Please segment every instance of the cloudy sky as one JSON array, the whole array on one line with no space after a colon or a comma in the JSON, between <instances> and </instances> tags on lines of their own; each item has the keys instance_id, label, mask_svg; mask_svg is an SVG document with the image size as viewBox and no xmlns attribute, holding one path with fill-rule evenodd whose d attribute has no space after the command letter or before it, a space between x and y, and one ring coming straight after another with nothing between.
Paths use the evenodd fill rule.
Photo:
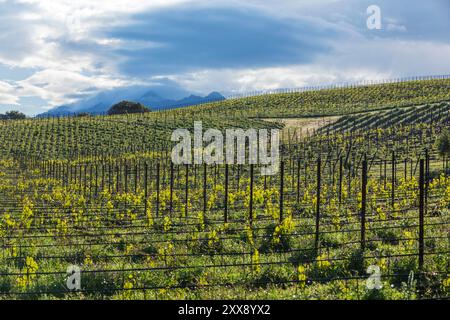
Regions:
<instances>
[{"instance_id":1,"label":"cloudy sky","mask_svg":"<svg viewBox=\"0 0 450 320\"><path fill-rule=\"evenodd\" d=\"M75 102L101 91L127 86L160 84L205 94L215 90L227 94L256 90L304 86L337 82L381 79L415 75L450 74L450 1L444 0L172 0L0 0L0 112L15 109L31 115L40 113L51 107ZM377 5L381 8L382 30L368 30L366 23L368 16L366 11L369 5Z\"/></svg>"}]
</instances>

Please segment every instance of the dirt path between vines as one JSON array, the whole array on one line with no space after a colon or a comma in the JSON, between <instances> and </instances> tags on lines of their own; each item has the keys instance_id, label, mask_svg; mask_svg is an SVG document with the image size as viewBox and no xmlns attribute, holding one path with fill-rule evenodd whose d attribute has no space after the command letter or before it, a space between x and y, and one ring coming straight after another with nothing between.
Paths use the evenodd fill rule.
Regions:
<instances>
[{"instance_id":1,"label":"dirt path between vines","mask_svg":"<svg viewBox=\"0 0 450 320\"><path fill-rule=\"evenodd\" d=\"M299 137L307 135L308 131L310 133L326 125L334 123L339 120L342 116L329 116L327 117L301 118L267 118L261 119L266 121L283 123L285 126L283 129L284 132L290 132L292 135L296 129Z\"/></svg>"}]
</instances>

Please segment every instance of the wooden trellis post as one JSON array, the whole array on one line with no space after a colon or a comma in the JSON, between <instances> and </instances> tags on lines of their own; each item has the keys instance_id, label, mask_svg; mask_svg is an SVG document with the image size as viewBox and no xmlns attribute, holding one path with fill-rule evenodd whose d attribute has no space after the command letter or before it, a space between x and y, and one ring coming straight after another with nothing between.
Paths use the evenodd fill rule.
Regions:
<instances>
[{"instance_id":1,"label":"wooden trellis post","mask_svg":"<svg viewBox=\"0 0 450 320\"><path fill-rule=\"evenodd\" d=\"M225 167L225 189L224 208L224 222L227 223L228 221L228 196L229 178L229 166L226 162Z\"/></svg>"},{"instance_id":2,"label":"wooden trellis post","mask_svg":"<svg viewBox=\"0 0 450 320\"><path fill-rule=\"evenodd\" d=\"M419 188L419 260L418 262L419 266L419 270L423 271L424 257L424 216L425 192L424 188L425 168L425 164L423 158L420 161L420 165Z\"/></svg>"},{"instance_id":3,"label":"wooden trellis post","mask_svg":"<svg viewBox=\"0 0 450 320\"><path fill-rule=\"evenodd\" d=\"M185 216L186 220L188 216L189 204L188 206L189 200L189 164L186 164L185 167Z\"/></svg>"},{"instance_id":4,"label":"wooden trellis post","mask_svg":"<svg viewBox=\"0 0 450 320\"><path fill-rule=\"evenodd\" d=\"M300 164L301 166L300 158L298 158L297 163L297 173L296 171L297 177L297 203L301 202L300 201Z\"/></svg>"},{"instance_id":5,"label":"wooden trellis post","mask_svg":"<svg viewBox=\"0 0 450 320\"><path fill-rule=\"evenodd\" d=\"M361 250L365 250L366 240L366 204L367 182L367 160L362 161L362 188L361 215Z\"/></svg>"},{"instance_id":6,"label":"wooden trellis post","mask_svg":"<svg viewBox=\"0 0 450 320\"><path fill-rule=\"evenodd\" d=\"M339 205L341 205L342 201L342 189L343 171L343 158L344 157L340 156L339 161L339 188L338 195Z\"/></svg>"},{"instance_id":7,"label":"wooden trellis post","mask_svg":"<svg viewBox=\"0 0 450 320\"><path fill-rule=\"evenodd\" d=\"M319 246L320 242L319 238L320 224L320 206L321 196L320 198L321 190L321 160L320 155L317 161L317 187L316 196L317 200L316 205L316 210L315 231L315 248L316 256L319 252Z\"/></svg>"},{"instance_id":8,"label":"wooden trellis post","mask_svg":"<svg viewBox=\"0 0 450 320\"><path fill-rule=\"evenodd\" d=\"M160 165L159 160L156 167L156 204L156 217L160 216L159 215L159 208L160 202L159 204L160 198Z\"/></svg>"},{"instance_id":9,"label":"wooden trellis post","mask_svg":"<svg viewBox=\"0 0 450 320\"><path fill-rule=\"evenodd\" d=\"M393 150L392 154L392 158L391 179L392 188L391 189L391 205L392 209L394 212L395 196L395 192L396 178L396 170L395 172L396 166L396 160L395 153Z\"/></svg>"},{"instance_id":10,"label":"wooden trellis post","mask_svg":"<svg viewBox=\"0 0 450 320\"><path fill-rule=\"evenodd\" d=\"M284 162L282 159L280 166L280 193L279 202L279 219L280 223L282 222L283 218L283 213L284 195Z\"/></svg>"},{"instance_id":11,"label":"wooden trellis post","mask_svg":"<svg viewBox=\"0 0 450 320\"><path fill-rule=\"evenodd\" d=\"M204 171L203 169L203 213L206 217L207 207L207 167L206 162L203 167Z\"/></svg>"},{"instance_id":12,"label":"wooden trellis post","mask_svg":"<svg viewBox=\"0 0 450 320\"><path fill-rule=\"evenodd\" d=\"M148 165L146 161L144 164L144 214L148 213L147 212L148 198Z\"/></svg>"},{"instance_id":13,"label":"wooden trellis post","mask_svg":"<svg viewBox=\"0 0 450 320\"><path fill-rule=\"evenodd\" d=\"M169 187L170 193L169 208L169 212L172 217L173 209L173 197L174 179L174 165L172 161L170 164L170 183Z\"/></svg>"},{"instance_id":14,"label":"wooden trellis post","mask_svg":"<svg viewBox=\"0 0 450 320\"><path fill-rule=\"evenodd\" d=\"M254 165L252 164L250 164L250 186L249 205L249 222L251 226L253 222L253 197L254 171Z\"/></svg>"}]
</instances>

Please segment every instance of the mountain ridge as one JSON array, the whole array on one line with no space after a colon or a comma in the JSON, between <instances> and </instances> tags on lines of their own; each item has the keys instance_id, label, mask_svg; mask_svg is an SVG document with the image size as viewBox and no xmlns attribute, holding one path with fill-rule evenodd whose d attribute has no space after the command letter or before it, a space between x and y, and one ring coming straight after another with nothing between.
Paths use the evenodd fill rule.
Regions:
<instances>
[{"instance_id":1,"label":"mountain ridge","mask_svg":"<svg viewBox=\"0 0 450 320\"><path fill-rule=\"evenodd\" d=\"M92 97L80 101L72 104L58 106L36 116L37 117L51 117L68 115L72 114L87 113L95 115L105 114L112 105L124 100L143 104L153 110L162 110L188 106L217 101L225 100L224 96L218 92L214 91L205 96L191 94L187 96L185 92L179 92L178 96L186 95L180 98L166 98L155 89L132 88L128 91L125 89L114 90L107 92L101 92Z\"/></svg>"}]
</instances>

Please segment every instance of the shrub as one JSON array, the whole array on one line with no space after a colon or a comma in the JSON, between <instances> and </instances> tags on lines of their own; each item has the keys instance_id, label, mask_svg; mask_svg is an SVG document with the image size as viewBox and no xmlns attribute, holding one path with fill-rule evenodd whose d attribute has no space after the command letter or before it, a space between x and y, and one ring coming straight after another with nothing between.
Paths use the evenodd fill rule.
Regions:
<instances>
[{"instance_id":1,"label":"shrub","mask_svg":"<svg viewBox=\"0 0 450 320\"><path fill-rule=\"evenodd\" d=\"M151 110L140 103L138 103L127 101L122 101L112 106L111 107L108 111L108 115L128 114L135 113L143 113L150 112Z\"/></svg>"},{"instance_id":2,"label":"shrub","mask_svg":"<svg viewBox=\"0 0 450 320\"><path fill-rule=\"evenodd\" d=\"M436 146L441 156L449 156L450 154L450 135L449 131L445 129L445 130L442 131L440 135L437 139L436 142Z\"/></svg>"}]
</instances>

